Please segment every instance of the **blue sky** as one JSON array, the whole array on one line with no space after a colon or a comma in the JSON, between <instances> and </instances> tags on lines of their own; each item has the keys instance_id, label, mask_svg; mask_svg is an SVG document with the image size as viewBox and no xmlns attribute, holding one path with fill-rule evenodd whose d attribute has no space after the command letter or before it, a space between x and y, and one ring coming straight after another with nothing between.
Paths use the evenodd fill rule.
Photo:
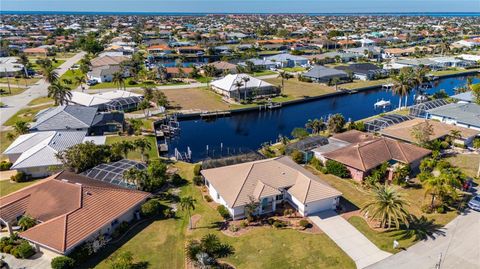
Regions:
<instances>
[{"instance_id":1,"label":"blue sky","mask_svg":"<svg viewBox=\"0 0 480 269\"><path fill-rule=\"evenodd\" d=\"M298 0L180 0L58 0L0 0L0 10L31 11L98 11L141 12L210 12L214 13L231 12L286 13L302 13L359 12L480 12L480 0Z\"/></svg>"}]
</instances>

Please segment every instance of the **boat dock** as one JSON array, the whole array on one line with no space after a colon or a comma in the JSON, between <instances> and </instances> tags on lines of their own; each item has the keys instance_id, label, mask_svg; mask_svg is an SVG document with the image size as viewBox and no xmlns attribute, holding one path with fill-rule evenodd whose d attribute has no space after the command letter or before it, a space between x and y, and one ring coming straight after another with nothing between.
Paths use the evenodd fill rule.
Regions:
<instances>
[{"instance_id":1,"label":"boat dock","mask_svg":"<svg viewBox=\"0 0 480 269\"><path fill-rule=\"evenodd\" d=\"M231 112L229 111L214 111L210 112L205 112L200 114L200 117L203 118L210 118L225 117L230 116Z\"/></svg>"}]
</instances>

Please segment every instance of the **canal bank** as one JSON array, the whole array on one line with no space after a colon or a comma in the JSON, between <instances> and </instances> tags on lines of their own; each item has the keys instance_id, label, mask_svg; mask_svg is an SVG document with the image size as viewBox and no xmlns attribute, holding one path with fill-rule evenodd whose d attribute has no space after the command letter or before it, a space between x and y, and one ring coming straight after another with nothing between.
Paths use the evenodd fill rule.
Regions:
<instances>
[{"instance_id":1,"label":"canal bank","mask_svg":"<svg viewBox=\"0 0 480 269\"><path fill-rule=\"evenodd\" d=\"M204 120L197 117L188 119L184 118L179 121L180 131L178 135L168 140L170 156L175 149L181 152L191 151L192 160L196 161L211 157L218 157L233 152L237 152L241 149L257 150L265 142L275 142L280 134L290 136L291 131L297 127L303 127L309 119L322 118L326 119L329 115L340 113L348 120L361 120L381 113L390 111L396 108L399 98L390 91L386 91L378 88L374 89L363 90L353 94L338 93L308 99L308 101L292 101L278 109L260 111L256 108L251 108L236 110L229 117L209 118ZM427 90L428 95L444 89L449 95L453 95L455 88L465 85L467 77L463 76L456 76L438 79L432 88ZM389 109L374 109L374 104L382 99L390 101L392 105ZM414 98L413 91L408 97L408 104L412 105ZM474 83L480 82L479 78L474 78Z\"/></svg>"}]
</instances>

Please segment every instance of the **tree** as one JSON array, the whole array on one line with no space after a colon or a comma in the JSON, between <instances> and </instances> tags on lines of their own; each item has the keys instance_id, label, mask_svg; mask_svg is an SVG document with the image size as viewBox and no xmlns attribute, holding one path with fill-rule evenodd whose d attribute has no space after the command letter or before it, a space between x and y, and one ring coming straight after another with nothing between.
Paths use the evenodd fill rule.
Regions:
<instances>
[{"instance_id":1,"label":"tree","mask_svg":"<svg viewBox=\"0 0 480 269\"><path fill-rule=\"evenodd\" d=\"M247 87L248 83L250 80L251 79L247 76L245 76L241 78L244 83L244 100L247 100Z\"/></svg>"},{"instance_id":2,"label":"tree","mask_svg":"<svg viewBox=\"0 0 480 269\"><path fill-rule=\"evenodd\" d=\"M27 215L23 215L18 222L18 225L21 227L22 231L25 231L35 226L36 224L36 220L31 217Z\"/></svg>"},{"instance_id":3,"label":"tree","mask_svg":"<svg viewBox=\"0 0 480 269\"><path fill-rule=\"evenodd\" d=\"M249 201L245 206L245 210L244 208L245 215L248 221L252 221L254 220L254 216L257 214L259 206L260 206L259 202L252 196L249 196Z\"/></svg>"},{"instance_id":4,"label":"tree","mask_svg":"<svg viewBox=\"0 0 480 269\"><path fill-rule=\"evenodd\" d=\"M340 114L334 114L328 119L327 123L327 127L330 133L338 133L342 131L345 124L345 120L343 116Z\"/></svg>"},{"instance_id":5,"label":"tree","mask_svg":"<svg viewBox=\"0 0 480 269\"><path fill-rule=\"evenodd\" d=\"M307 137L309 134L307 130L303 128L294 128L291 133L292 136L297 139L301 139Z\"/></svg>"},{"instance_id":6,"label":"tree","mask_svg":"<svg viewBox=\"0 0 480 269\"><path fill-rule=\"evenodd\" d=\"M143 88L142 86L143 91L143 95L145 100L150 101L152 101L153 97L153 88L148 86L144 86Z\"/></svg>"},{"instance_id":7,"label":"tree","mask_svg":"<svg viewBox=\"0 0 480 269\"><path fill-rule=\"evenodd\" d=\"M84 75L80 75L82 76L76 76L75 78L75 82L80 85L81 88L83 88L83 84L86 83L86 79Z\"/></svg>"},{"instance_id":8,"label":"tree","mask_svg":"<svg viewBox=\"0 0 480 269\"><path fill-rule=\"evenodd\" d=\"M280 71L282 72L279 72L279 76L277 77L281 78L281 89L283 93L285 92L285 88L284 81L287 80L288 80L294 76L292 75L291 74L284 71Z\"/></svg>"},{"instance_id":9,"label":"tree","mask_svg":"<svg viewBox=\"0 0 480 269\"><path fill-rule=\"evenodd\" d=\"M235 250L231 245L222 243L216 235L212 234L207 234L202 237L200 241L196 240L192 240L188 242L186 249L186 254L189 260L193 262L197 266L201 268L211 268L217 264L217 258L224 258L234 254Z\"/></svg>"},{"instance_id":10,"label":"tree","mask_svg":"<svg viewBox=\"0 0 480 269\"><path fill-rule=\"evenodd\" d=\"M240 89L243 85L243 83L239 80L238 80L234 82L234 85L237 89L237 95L239 101L241 99L240 90Z\"/></svg>"},{"instance_id":11,"label":"tree","mask_svg":"<svg viewBox=\"0 0 480 269\"><path fill-rule=\"evenodd\" d=\"M323 119L317 119L311 120L309 119L305 125L305 128L310 129L312 133L313 134L317 134L321 131L324 130L326 125L325 124L323 121Z\"/></svg>"},{"instance_id":12,"label":"tree","mask_svg":"<svg viewBox=\"0 0 480 269\"><path fill-rule=\"evenodd\" d=\"M131 119L127 119L128 124L131 128L135 134L140 134L141 130L143 126L143 121L141 119L135 118L129 118Z\"/></svg>"},{"instance_id":13,"label":"tree","mask_svg":"<svg viewBox=\"0 0 480 269\"><path fill-rule=\"evenodd\" d=\"M52 269L73 269L75 265L75 260L72 259L72 258L65 256L58 256L54 258L53 258L51 262L51 265Z\"/></svg>"},{"instance_id":14,"label":"tree","mask_svg":"<svg viewBox=\"0 0 480 269\"><path fill-rule=\"evenodd\" d=\"M56 106L58 105L62 105L67 104L68 100L70 100L72 96L71 90L69 87L63 86L61 83L55 82L49 86L48 89L48 97L52 98L53 99Z\"/></svg>"},{"instance_id":15,"label":"tree","mask_svg":"<svg viewBox=\"0 0 480 269\"><path fill-rule=\"evenodd\" d=\"M25 134L29 133L29 126L28 122L20 120L19 120L15 122L13 128L16 134L19 135Z\"/></svg>"},{"instance_id":16,"label":"tree","mask_svg":"<svg viewBox=\"0 0 480 269\"><path fill-rule=\"evenodd\" d=\"M80 173L97 165L111 161L118 161L121 157L111 151L111 147L108 145L97 145L92 142L86 142L84 143L75 145L67 149L56 154L57 159L61 161L65 169L72 171L76 173Z\"/></svg>"},{"instance_id":17,"label":"tree","mask_svg":"<svg viewBox=\"0 0 480 269\"><path fill-rule=\"evenodd\" d=\"M57 72L54 67L50 65L46 65L41 67L41 70L44 77L45 81L51 84L53 84L57 82L59 78L59 76Z\"/></svg>"},{"instance_id":18,"label":"tree","mask_svg":"<svg viewBox=\"0 0 480 269\"><path fill-rule=\"evenodd\" d=\"M145 117L148 118L149 114L150 102L145 99L143 100L137 105L137 109L142 110L143 110Z\"/></svg>"},{"instance_id":19,"label":"tree","mask_svg":"<svg viewBox=\"0 0 480 269\"><path fill-rule=\"evenodd\" d=\"M473 99L475 103L480 105L480 83L478 83L471 86L472 91Z\"/></svg>"},{"instance_id":20,"label":"tree","mask_svg":"<svg viewBox=\"0 0 480 269\"><path fill-rule=\"evenodd\" d=\"M189 229L192 229L191 211L192 211L195 209L196 199L195 199L191 196L185 196L180 199L180 206L183 211L186 211L189 218Z\"/></svg>"},{"instance_id":21,"label":"tree","mask_svg":"<svg viewBox=\"0 0 480 269\"><path fill-rule=\"evenodd\" d=\"M153 94L153 102L159 107L167 107L169 104L168 98L167 97L164 92L163 92L159 90L155 90Z\"/></svg>"},{"instance_id":22,"label":"tree","mask_svg":"<svg viewBox=\"0 0 480 269\"><path fill-rule=\"evenodd\" d=\"M147 151L151 150L151 144L148 139L144 138L140 138L142 139L138 139L133 142L135 148L139 150L141 154L142 158L142 161L144 161L148 160L149 154L148 156Z\"/></svg>"},{"instance_id":23,"label":"tree","mask_svg":"<svg viewBox=\"0 0 480 269\"><path fill-rule=\"evenodd\" d=\"M129 152L134 150L135 148L134 144L131 141L123 140L119 142L117 142L112 144L112 148L114 148L114 151L117 151L122 153L124 158L127 159L128 159L128 154Z\"/></svg>"},{"instance_id":24,"label":"tree","mask_svg":"<svg viewBox=\"0 0 480 269\"><path fill-rule=\"evenodd\" d=\"M143 216L145 216L149 217L157 215L162 207L162 206L159 200L157 199L150 199L142 205L140 210Z\"/></svg>"},{"instance_id":25,"label":"tree","mask_svg":"<svg viewBox=\"0 0 480 269\"><path fill-rule=\"evenodd\" d=\"M393 78L394 84L392 90L392 91L400 97L399 100L399 110L401 107L402 97L408 98L407 97L411 90L412 84L411 79L407 70L409 69L402 69L398 75L394 77ZM407 102L405 102L405 107L407 106Z\"/></svg>"},{"instance_id":26,"label":"tree","mask_svg":"<svg viewBox=\"0 0 480 269\"><path fill-rule=\"evenodd\" d=\"M412 128L411 133L412 137L416 140L418 144L422 146L426 146L430 141L430 138L434 131L433 126L428 120L425 120L425 122L416 125Z\"/></svg>"},{"instance_id":27,"label":"tree","mask_svg":"<svg viewBox=\"0 0 480 269\"><path fill-rule=\"evenodd\" d=\"M453 170L443 170L440 175L436 176L431 175L424 180L423 183L425 190L425 196L430 195L431 199L430 207L431 209L435 208L435 202L436 198L439 198L442 204L446 202L446 197L452 197L456 198L458 194L456 189L461 187L462 183L461 179L456 175L452 174Z\"/></svg>"},{"instance_id":28,"label":"tree","mask_svg":"<svg viewBox=\"0 0 480 269\"><path fill-rule=\"evenodd\" d=\"M123 252L116 254L115 254L110 258L109 259L109 268L112 269L134 269L135 265L133 255L130 251L125 251L127 252Z\"/></svg>"},{"instance_id":29,"label":"tree","mask_svg":"<svg viewBox=\"0 0 480 269\"><path fill-rule=\"evenodd\" d=\"M398 230L401 222L402 222L408 225L408 217L409 215L405 208L409 204L402 194L396 187L385 185L375 185L370 192L370 200L365 204L361 210L361 212L367 212L368 216L379 221L381 227L390 229L393 223Z\"/></svg>"},{"instance_id":30,"label":"tree","mask_svg":"<svg viewBox=\"0 0 480 269\"><path fill-rule=\"evenodd\" d=\"M120 72L115 72L112 77L112 82L116 85L119 90L123 88L125 88L125 80L122 73Z\"/></svg>"}]
</instances>

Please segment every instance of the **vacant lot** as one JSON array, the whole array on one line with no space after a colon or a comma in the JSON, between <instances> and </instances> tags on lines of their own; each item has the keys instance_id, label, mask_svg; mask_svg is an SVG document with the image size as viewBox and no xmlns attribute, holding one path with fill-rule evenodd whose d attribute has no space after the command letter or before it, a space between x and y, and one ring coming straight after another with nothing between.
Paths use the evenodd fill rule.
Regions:
<instances>
[{"instance_id":1,"label":"vacant lot","mask_svg":"<svg viewBox=\"0 0 480 269\"><path fill-rule=\"evenodd\" d=\"M4 123L5 126L11 126L15 124L15 122L16 122L20 120L28 122L32 122L34 120L34 116L40 111L47 108L51 107L53 104L47 104L49 105L45 105L27 108L23 109L19 111Z\"/></svg>"},{"instance_id":2,"label":"vacant lot","mask_svg":"<svg viewBox=\"0 0 480 269\"><path fill-rule=\"evenodd\" d=\"M370 80L365 81L359 80L357 80L351 83L339 84L338 88L343 88L351 90L360 89L360 88L376 86L380 86L384 84L391 83L392 81L393 80L386 78L388 79Z\"/></svg>"},{"instance_id":3,"label":"vacant lot","mask_svg":"<svg viewBox=\"0 0 480 269\"><path fill-rule=\"evenodd\" d=\"M170 102L170 105L182 110L200 110L205 111L226 110L231 109L237 107L227 103L223 101L221 96L211 91L206 88L193 88L189 89L172 89L160 90L164 92Z\"/></svg>"},{"instance_id":4,"label":"vacant lot","mask_svg":"<svg viewBox=\"0 0 480 269\"><path fill-rule=\"evenodd\" d=\"M319 96L326 94L335 92L335 89L332 87L326 86L322 84L315 83L301 82L296 78L292 78L288 80L284 80L285 89L281 94L287 95L288 99L302 99L300 98ZM280 78L273 78L271 79L265 79L265 81L274 85L281 87L282 83Z\"/></svg>"},{"instance_id":5,"label":"vacant lot","mask_svg":"<svg viewBox=\"0 0 480 269\"><path fill-rule=\"evenodd\" d=\"M459 154L455 156L447 158L447 160L455 166L456 166L462 169L467 175L471 177L475 177L477 174L478 168L480 164L480 155L476 154Z\"/></svg>"}]
</instances>

